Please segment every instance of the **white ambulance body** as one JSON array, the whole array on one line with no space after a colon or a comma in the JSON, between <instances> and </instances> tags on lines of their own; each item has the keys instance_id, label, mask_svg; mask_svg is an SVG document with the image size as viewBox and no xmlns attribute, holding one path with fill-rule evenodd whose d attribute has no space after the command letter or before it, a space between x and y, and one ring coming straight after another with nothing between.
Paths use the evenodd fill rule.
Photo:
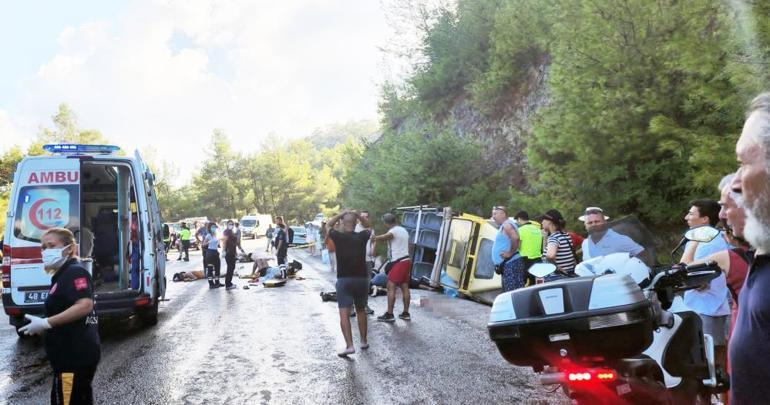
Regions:
<instances>
[{"instance_id":1,"label":"white ambulance body","mask_svg":"<svg viewBox=\"0 0 770 405\"><path fill-rule=\"evenodd\" d=\"M23 314L42 314L51 278L43 269L39 239L44 231L52 227L66 227L75 233L81 259L94 278L94 298L97 315L112 317L138 315L147 325L157 323L158 303L165 291L165 253L161 236L162 223L153 184L154 178L137 151L134 157L119 156L117 147L105 145L64 145L46 145L45 149L54 155L25 157L17 166L10 198L3 244L2 279L2 302L11 324L18 328L24 323ZM132 280L130 263L132 256L138 268Z\"/></svg>"},{"instance_id":2,"label":"white ambulance body","mask_svg":"<svg viewBox=\"0 0 770 405\"><path fill-rule=\"evenodd\" d=\"M242 217L239 222L243 238L250 237L255 239L259 237L264 236L268 228L273 222L272 216L267 214L249 214Z\"/></svg>"}]
</instances>

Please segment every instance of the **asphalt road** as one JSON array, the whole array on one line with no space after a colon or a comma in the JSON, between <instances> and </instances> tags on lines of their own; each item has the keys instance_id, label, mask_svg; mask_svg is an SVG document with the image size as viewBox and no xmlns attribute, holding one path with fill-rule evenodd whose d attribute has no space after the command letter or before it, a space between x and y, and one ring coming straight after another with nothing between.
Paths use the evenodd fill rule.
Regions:
<instances>
[{"instance_id":1,"label":"asphalt road","mask_svg":"<svg viewBox=\"0 0 770 405\"><path fill-rule=\"evenodd\" d=\"M290 251L290 257L303 262L302 280L291 280L284 288L242 287L246 280L237 280L238 290L209 290L206 282L172 283L169 278L176 272L201 267L199 252L192 253L190 263L169 261L167 300L161 303L158 326L143 329L132 320L101 322L102 358L93 384L98 404L275 404L296 403L331 404L564 403L564 396L544 391L530 370L511 366L502 359L486 333L488 306L427 291L413 290L413 297L412 320L383 325L370 316L370 349L341 360L335 353L344 346L336 303L320 301L319 292L333 290L334 275L316 258L310 258L304 250ZM40 339L19 339L4 315L0 319L0 402L14 404L39 404L48 402L51 381L50 372ZM385 296L370 299L370 305L378 315L385 311ZM263 240L245 242L246 249L265 246ZM250 273L250 262L235 270ZM358 345L356 323L353 336Z\"/></svg>"}]
</instances>

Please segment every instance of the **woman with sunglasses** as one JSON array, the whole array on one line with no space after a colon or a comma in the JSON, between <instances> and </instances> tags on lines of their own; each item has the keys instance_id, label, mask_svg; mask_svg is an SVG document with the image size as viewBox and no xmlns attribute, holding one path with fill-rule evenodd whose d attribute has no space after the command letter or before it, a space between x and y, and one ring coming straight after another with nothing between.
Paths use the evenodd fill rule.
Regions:
<instances>
[{"instance_id":1,"label":"woman with sunglasses","mask_svg":"<svg viewBox=\"0 0 770 405\"><path fill-rule=\"evenodd\" d=\"M18 330L28 335L36 335L45 333L45 350L52 367L54 375L51 397L51 404L93 404L93 394L91 385L100 357L100 341L98 331L98 320L94 311L93 288L91 275L77 260L74 234L66 228L50 228L41 237L42 257L45 271L52 275L51 286L45 301L45 317L24 315L31 322Z\"/></svg>"}]
</instances>

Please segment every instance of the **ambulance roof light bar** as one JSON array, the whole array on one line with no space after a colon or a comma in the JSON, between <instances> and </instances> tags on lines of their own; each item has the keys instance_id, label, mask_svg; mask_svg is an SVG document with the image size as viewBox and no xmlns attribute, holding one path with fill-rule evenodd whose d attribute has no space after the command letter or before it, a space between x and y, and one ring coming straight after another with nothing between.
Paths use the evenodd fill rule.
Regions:
<instances>
[{"instance_id":1,"label":"ambulance roof light bar","mask_svg":"<svg viewBox=\"0 0 770 405\"><path fill-rule=\"evenodd\" d=\"M46 152L61 154L80 154L84 153L97 154L113 154L120 150L119 146L109 145L76 144L47 144L42 147Z\"/></svg>"}]
</instances>

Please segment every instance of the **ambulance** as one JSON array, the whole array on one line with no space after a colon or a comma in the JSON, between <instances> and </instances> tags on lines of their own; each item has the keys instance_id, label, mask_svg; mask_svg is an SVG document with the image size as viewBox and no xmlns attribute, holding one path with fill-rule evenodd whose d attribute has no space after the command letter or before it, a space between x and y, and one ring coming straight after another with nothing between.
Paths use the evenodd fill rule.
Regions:
<instances>
[{"instance_id":1,"label":"ambulance","mask_svg":"<svg viewBox=\"0 0 770 405\"><path fill-rule=\"evenodd\" d=\"M108 145L53 144L43 148L52 155L25 157L16 168L9 203L2 247L3 257L0 272L2 276L2 304L11 324L17 328L23 326L25 314L43 315L51 278L43 269L40 240L45 230L54 227L66 227L74 233L78 246L78 254L93 278L95 309L99 317L125 317L135 315L147 325L157 324L158 306L165 292L165 252L163 244L162 225L152 174L137 151L133 157L121 156L117 146Z\"/></svg>"}]
</instances>

